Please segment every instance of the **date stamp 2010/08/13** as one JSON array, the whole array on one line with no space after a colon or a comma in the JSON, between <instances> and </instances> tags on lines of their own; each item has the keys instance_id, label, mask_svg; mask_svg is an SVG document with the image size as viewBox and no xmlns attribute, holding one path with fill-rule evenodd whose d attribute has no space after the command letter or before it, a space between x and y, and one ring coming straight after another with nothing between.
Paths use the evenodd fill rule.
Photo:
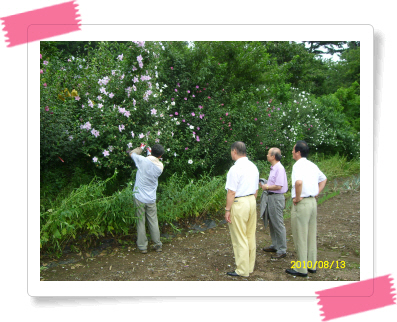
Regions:
<instances>
[{"instance_id":1,"label":"date stamp 2010/08/13","mask_svg":"<svg viewBox=\"0 0 397 322\"><path fill-rule=\"evenodd\" d=\"M316 268L323 269L330 269L334 268L335 269L343 269L347 266L346 265L345 261L317 261L313 263L312 261L304 262L306 261L300 262L302 261L291 261L291 269L301 268L316 269Z\"/></svg>"}]
</instances>

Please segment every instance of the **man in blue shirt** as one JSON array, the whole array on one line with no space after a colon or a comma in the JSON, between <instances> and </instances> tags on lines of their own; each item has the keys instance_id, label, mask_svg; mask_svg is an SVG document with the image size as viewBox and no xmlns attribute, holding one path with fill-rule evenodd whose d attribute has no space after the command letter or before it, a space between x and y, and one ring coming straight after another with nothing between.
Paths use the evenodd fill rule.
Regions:
<instances>
[{"instance_id":1,"label":"man in blue shirt","mask_svg":"<svg viewBox=\"0 0 397 322\"><path fill-rule=\"evenodd\" d=\"M141 253L147 253L148 241L146 235L145 222L145 218L147 218L151 238L154 244L154 249L158 252L162 252L162 244L160 240L160 233L158 225L156 202L156 192L158 185L158 177L163 173L163 164L158 160L164 153L163 145L155 144L151 150L151 155L144 157L140 155L143 151L144 145L133 150L127 152L134 161L138 169L134 187L134 203L137 209L137 216L139 220L137 224L137 246Z\"/></svg>"}]
</instances>

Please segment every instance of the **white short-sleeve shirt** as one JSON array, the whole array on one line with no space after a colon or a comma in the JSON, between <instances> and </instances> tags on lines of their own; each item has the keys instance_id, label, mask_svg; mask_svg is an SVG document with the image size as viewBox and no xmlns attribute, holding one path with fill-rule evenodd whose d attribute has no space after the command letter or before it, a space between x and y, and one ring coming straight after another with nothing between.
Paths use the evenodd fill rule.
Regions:
<instances>
[{"instance_id":1,"label":"white short-sleeve shirt","mask_svg":"<svg viewBox=\"0 0 397 322\"><path fill-rule=\"evenodd\" d=\"M293 166L291 178L292 184L291 197L294 198L296 197L295 184L296 181L301 180L302 182L302 188L301 197L305 197L316 196L319 192L319 188L318 184L326 179L326 177L313 162L310 161L303 157L297 161Z\"/></svg>"},{"instance_id":2,"label":"white short-sleeve shirt","mask_svg":"<svg viewBox=\"0 0 397 322\"><path fill-rule=\"evenodd\" d=\"M235 191L236 193L235 197L241 197L253 194L255 194L258 189L259 177L259 172L255 164L249 161L247 157L240 157L230 169L227 175L227 179L225 189Z\"/></svg>"}]
</instances>

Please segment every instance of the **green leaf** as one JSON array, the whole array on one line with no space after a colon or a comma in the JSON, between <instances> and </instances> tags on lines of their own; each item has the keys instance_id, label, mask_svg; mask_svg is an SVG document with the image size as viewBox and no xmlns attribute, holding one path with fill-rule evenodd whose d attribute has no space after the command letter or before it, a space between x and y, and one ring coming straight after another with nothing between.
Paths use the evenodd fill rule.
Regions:
<instances>
[{"instance_id":1,"label":"green leaf","mask_svg":"<svg viewBox=\"0 0 397 322\"><path fill-rule=\"evenodd\" d=\"M61 238L61 234L60 234L58 229L56 229L53 233L54 238L59 239Z\"/></svg>"}]
</instances>

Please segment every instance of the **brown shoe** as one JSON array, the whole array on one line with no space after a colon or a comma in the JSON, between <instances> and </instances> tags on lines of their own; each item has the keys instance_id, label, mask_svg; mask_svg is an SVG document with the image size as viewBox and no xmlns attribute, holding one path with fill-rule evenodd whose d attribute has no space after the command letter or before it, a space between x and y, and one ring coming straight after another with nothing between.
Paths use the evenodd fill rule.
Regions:
<instances>
[{"instance_id":1,"label":"brown shoe","mask_svg":"<svg viewBox=\"0 0 397 322\"><path fill-rule=\"evenodd\" d=\"M286 257L286 253L282 254L277 254L273 256L271 256L271 259L276 259L274 260L284 258Z\"/></svg>"},{"instance_id":2,"label":"brown shoe","mask_svg":"<svg viewBox=\"0 0 397 322\"><path fill-rule=\"evenodd\" d=\"M274 248L270 247L265 247L264 246L263 251L268 252L276 252L278 251Z\"/></svg>"}]
</instances>

